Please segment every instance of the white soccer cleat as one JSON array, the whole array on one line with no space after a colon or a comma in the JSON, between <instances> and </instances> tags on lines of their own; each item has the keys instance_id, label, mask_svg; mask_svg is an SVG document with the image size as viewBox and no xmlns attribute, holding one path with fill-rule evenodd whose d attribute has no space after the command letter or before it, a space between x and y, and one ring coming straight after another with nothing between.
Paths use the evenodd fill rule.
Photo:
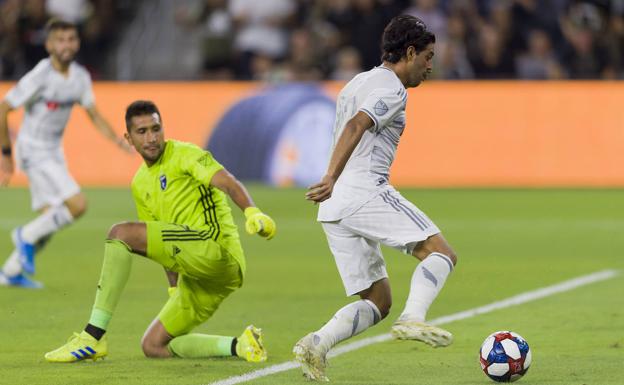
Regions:
<instances>
[{"instance_id":1,"label":"white soccer cleat","mask_svg":"<svg viewBox=\"0 0 624 385\"><path fill-rule=\"evenodd\" d=\"M328 382L329 380L325 374L325 370L327 366L326 353L319 348L318 343L319 342L314 340L320 338L313 333L309 333L295 344L293 351L296 361L300 362L304 377L309 380L316 381Z\"/></svg>"},{"instance_id":2,"label":"white soccer cleat","mask_svg":"<svg viewBox=\"0 0 624 385\"><path fill-rule=\"evenodd\" d=\"M391 334L395 339L402 340L413 340L420 341L435 348L440 347L445 347L449 345L453 342L453 335L449 332L443 329L422 322L406 320L397 320L393 325L391 329Z\"/></svg>"}]
</instances>

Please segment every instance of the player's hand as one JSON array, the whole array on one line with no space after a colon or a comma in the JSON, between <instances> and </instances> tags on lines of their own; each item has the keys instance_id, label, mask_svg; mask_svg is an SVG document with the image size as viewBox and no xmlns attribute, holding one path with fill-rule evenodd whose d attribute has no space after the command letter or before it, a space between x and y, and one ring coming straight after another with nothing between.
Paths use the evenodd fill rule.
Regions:
<instances>
[{"instance_id":1,"label":"player's hand","mask_svg":"<svg viewBox=\"0 0 624 385\"><path fill-rule=\"evenodd\" d=\"M248 234L257 234L269 240L275 235L276 231L276 225L273 219L267 215L261 212L261 210L256 207L247 207L244 212L246 219L245 227Z\"/></svg>"},{"instance_id":2,"label":"player's hand","mask_svg":"<svg viewBox=\"0 0 624 385\"><path fill-rule=\"evenodd\" d=\"M319 203L324 201L330 198L333 191L333 189L336 179L329 175L325 175L320 182L316 184L309 187L308 191L305 196L306 199L314 202Z\"/></svg>"},{"instance_id":3,"label":"player's hand","mask_svg":"<svg viewBox=\"0 0 624 385\"><path fill-rule=\"evenodd\" d=\"M12 158L10 155L0 155L0 188L8 185L10 179L14 172L14 166Z\"/></svg>"}]
</instances>

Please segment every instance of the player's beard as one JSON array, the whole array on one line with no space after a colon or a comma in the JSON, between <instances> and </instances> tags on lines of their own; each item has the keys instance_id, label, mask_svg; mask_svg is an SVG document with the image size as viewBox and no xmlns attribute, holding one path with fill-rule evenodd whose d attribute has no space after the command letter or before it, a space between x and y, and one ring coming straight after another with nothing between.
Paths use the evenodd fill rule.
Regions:
<instances>
[{"instance_id":1,"label":"player's beard","mask_svg":"<svg viewBox=\"0 0 624 385\"><path fill-rule=\"evenodd\" d=\"M75 57L77 52L76 51L68 50L62 50L64 51L59 51L54 53L54 56L57 61L63 65L68 65L73 61Z\"/></svg>"},{"instance_id":2,"label":"player's beard","mask_svg":"<svg viewBox=\"0 0 624 385\"><path fill-rule=\"evenodd\" d=\"M157 144L158 150L156 151L150 151L144 150L142 154L141 154L144 159L149 162L153 163L157 161L162 155L164 151L164 144L159 144L158 146ZM154 146L149 146L152 147Z\"/></svg>"}]
</instances>

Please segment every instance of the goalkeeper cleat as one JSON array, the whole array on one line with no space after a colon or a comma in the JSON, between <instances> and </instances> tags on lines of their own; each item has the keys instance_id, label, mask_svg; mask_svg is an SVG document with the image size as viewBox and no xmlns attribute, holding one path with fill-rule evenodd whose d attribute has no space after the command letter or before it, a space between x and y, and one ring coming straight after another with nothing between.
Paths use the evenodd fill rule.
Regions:
<instances>
[{"instance_id":1,"label":"goalkeeper cleat","mask_svg":"<svg viewBox=\"0 0 624 385\"><path fill-rule=\"evenodd\" d=\"M293 351L296 361L300 363L304 377L310 380L315 381L328 382L329 380L325 374L325 370L327 366L326 353L321 350L317 343L315 345L315 337L318 338L314 333L309 333L295 344Z\"/></svg>"},{"instance_id":2,"label":"goalkeeper cleat","mask_svg":"<svg viewBox=\"0 0 624 385\"><path fill-rule=\"evenodd\" d=\"M391 329L391 334L395 339L402 340L413 340L420 341L435 348L438 347L444 347L450 345L453 340L453 335L449 332L443 329L422 322L398 319L393 325Z\"/></svg>"},{"instance_id":3,"label":"goalkeeper cleat","mask_svg":"<svg viewBox=\"0 0 624 385\"><path fill-rule=\"evenodd\" d=\"M242 358L249 362L263 362L267 360L267 352L263 344L262 330L251 325L249 325L237 339L236 350L236 355Z\"/></svg>"},{"instance_id":4,"label":"goalkeeper cleat","mask_svg":"<svg viewBox=\"0 0 624 385\"><path fill-rule=\"evenodd\" d=\"M35 247L34 245L23 240L21 233L23 228L19 227L14 229L12 233L12 239L16 249L18 251L20 263L24 271L29 274L34 274L35 268L34 262L35 252Z\"/></svg>"},{"instance_id":5,"label":"goalkeeper cleat","mask_svg":"<svg viewBox=\"0 0 624 385\"><path fill-rule=\"evenodd\" d=\"M29 278L25 275L20 273L20 274L10 277L7 276L0 272L0 286L10 286L26 288L33 289L39 289L43 287L42 283Z\"/></svg>"},{"instance_id":6,"label":"goalkeeper cleat","mask_svg":"<svg viewBox=\"0 0 624 385\"><path fill-rule=\"evenodd\" d=\"M75 333L69 338L67 343L57 349L45 354L45 361L57 363L68 363L80 361L87 359L91 359L95 361L99 358L104 358L107 354L107 343L106 336L103 336L99 341L84 331L79 334Z\"/></svg>"}]
</instances>

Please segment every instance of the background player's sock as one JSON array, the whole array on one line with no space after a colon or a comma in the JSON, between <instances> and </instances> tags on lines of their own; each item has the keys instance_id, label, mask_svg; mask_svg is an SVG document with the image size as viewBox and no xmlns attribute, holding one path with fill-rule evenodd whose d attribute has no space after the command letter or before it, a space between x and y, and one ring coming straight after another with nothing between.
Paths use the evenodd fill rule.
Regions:
<instances>
[{"instance_id":1,"label":"background player's sock","mask_svg":"<svg viewBox=\"0 0 624 385\"><path fill-rule=\"evenodd\" d=\"M314 333L314 343L326 352L338 343L342 341L358 334L377 323L381 320L381 315L376 305L371 300L360 300L349 304L337 311L333 318L326 323L323 327Z\"/></svg>"},{"instance_id":2,"label":"background player's sock","mask_svg":"<svg viewBox=\"0 0 624 385\"><path fill-rule=\"evenodd\" d=\"M188 334L174 338L170 341L168 347L172 354L178 357L185 358L198 358L222 356L231 356L234 337L199 334Z\"/></svg>"},{"instance_id":3,"label":"background player's sock","mask_svg":"<svg viewBox=\"0 0 624 385\"><path fill-rule=\"evenodd\" d=\"M19 258L19 252L15 249L3 265L2 272L6 277L13 277L21 273L22 269L21 264Z\"/></svg>"},{"instance_id":4,"label":"background player's sock","mask_svg":"<svg viewBox=\"0 0 624 385\"><path fill-rule=\"evenodd\" d=\"M22 227L21 235L23 240L28 243L34 244L41 239L57 231L63 227L73 222L74 219L69 210L65 205L61 204L61 205L53 207Z\"/></svg>"},{"instance_id":5,"label":"background player's sock","mask_svg":"<svg viewBox=\"0 0 624 385\"><path fill-rule=\"evenodd\" d=\"M89 324L103 330L106 330L129 276L132 264L132 253L127 245L123 242L119 240L106 240L105 246L104 258L100 278L98 285L94 304L89 322Z\"/></svg>"},{"instance_id":6,"label":"background player's sock","mask_svg":"<svg viewBox=\"0 0 624 385\"><path fill-rule=\"evenodd\" d=\"M435 252L428 255L417 267L413 273L409 295L404 309L398 320L408 319L414 321L424 322L426 314L431 304L440 291L453 268L452 260L448 256Z\"/></svg>"}]
</instances>

